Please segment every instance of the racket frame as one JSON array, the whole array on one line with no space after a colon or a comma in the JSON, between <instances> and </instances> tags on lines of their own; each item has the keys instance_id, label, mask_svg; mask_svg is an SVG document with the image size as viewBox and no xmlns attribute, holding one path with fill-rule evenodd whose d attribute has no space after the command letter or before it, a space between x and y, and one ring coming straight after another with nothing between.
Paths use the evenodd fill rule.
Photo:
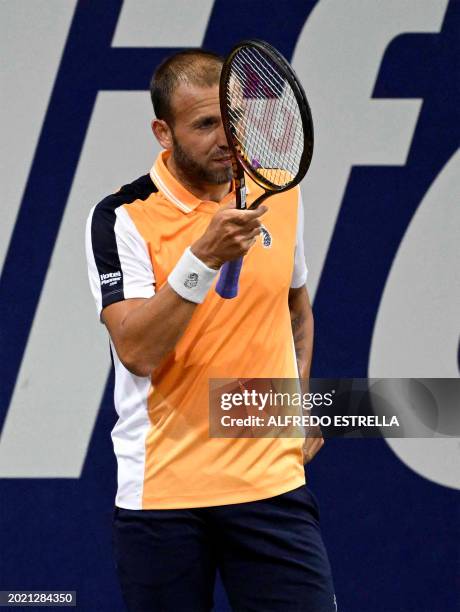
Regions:
<instances>
[{"instance_id":1,"label":"racket frame","mask_svg":"<svg viewBox=\"0 0 460 612\"><path fill-rule=\"evenodd\" d=\"M241 41L232 50L223 65L219 88L219 98L222 121L227 141L232 154L233 175L236 193L236 208L241 209L247 208L246 201L245 172L257 184L265 190L249 208L253 209L260 205L266 198L293 188L302 180L308 170L312 159L314 138L313 125L311 113L305 93L295 73L285 58L274 48L266 42L256 39ZM245 159L241 152L232 132L227 100L227 88L233 59L242 47L249 47L256 48L271 59L274 64L279 67L292 90L300 110L304 140L304 146L300 160L298 172L294 178L284 185L278 186L256 172ZM216 292L225 299L231 299L237 297L239 276L243 261L243 256L235 260L227 261L223 266L216 287Z\"/></svg>"},{"instance_id":2,"label":"racket frame","mask_svg":"<svg viewBox=\"0 0 460 612\"><path fill-rule=\"evenodd\" d=\"M303 88L296 74L282 54L269 44L259 39L250 39L239 42L230 52L223 65L220 81L219 92L220 107L223 125L227 140L237 164L241 166L251 179L266 190L249 208L254 209L270 196L293 188L303 179L310 166L313 152L314 140L313 122L310 108ZM284 76L291 88L299 107L304 137L304 147L299 164L299 169L296 176L288 183L282 186L276 185L255 171L242 154L232 132L227 100L227 88L233 59L243 47L253 47L269 57L284 72ZM242 175L234 170L234 174L237 197L237 209L239 197L238 193Z\"/></svg>"}]
</instances>

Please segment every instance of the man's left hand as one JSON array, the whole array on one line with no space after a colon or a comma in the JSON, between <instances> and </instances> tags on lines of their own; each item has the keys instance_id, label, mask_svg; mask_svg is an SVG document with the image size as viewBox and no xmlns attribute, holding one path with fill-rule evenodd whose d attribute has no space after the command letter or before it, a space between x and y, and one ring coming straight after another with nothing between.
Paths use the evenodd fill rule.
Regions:
<instances>
[{"instance_id":1,"label":"man's left hand","mask_svg":"<svg viewBox=\"0 0 460 612\"><path fill-rule=\"evenodd\" d=\"M315 456L324 444L324 440L320 433L315 433L315 436L309 435L305 438L304 443L302 448L303 454L303 460L304 464L309 463Z\"/></svg>"}]
</instances>

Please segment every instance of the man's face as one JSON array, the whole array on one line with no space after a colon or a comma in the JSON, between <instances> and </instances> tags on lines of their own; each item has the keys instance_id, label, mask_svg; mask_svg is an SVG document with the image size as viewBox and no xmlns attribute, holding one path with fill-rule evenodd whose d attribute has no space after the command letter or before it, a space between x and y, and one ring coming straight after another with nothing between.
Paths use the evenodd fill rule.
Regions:
<instances>
[{"instance_id":1,"label":"man's face","mask_svg":"<svg viewBox=\"0 0 460 612\"><path fill-rule=\"evenodd\" d=\"M229 182L233 177L230 151L227 142L222 124L219 102L219 85L204 88L182 82L174 92L172 98L172 109L174 117L174 124L170 126L173 140L172 155L177 168L192 182L199 181L208 184L217 185Z\"/></svg>"}]
</instances>

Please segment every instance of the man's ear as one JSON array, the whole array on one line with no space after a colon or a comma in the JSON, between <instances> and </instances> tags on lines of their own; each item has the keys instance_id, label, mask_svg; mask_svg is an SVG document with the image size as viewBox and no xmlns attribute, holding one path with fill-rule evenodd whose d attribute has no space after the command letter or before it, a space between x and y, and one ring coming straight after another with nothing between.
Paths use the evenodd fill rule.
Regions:
<instances>
[{"instance_id":1,"label":"man's ear","mask_svg":"<svg viewBox=\"0 0 460 612\"><path fill-rule=\"evenodd\" d=\"M154 135L163 149L171 150L173 145L172 132L168 124L163 120L157 119L153 119L151 123L151 128Z\"/></svg>"}]
</instances>

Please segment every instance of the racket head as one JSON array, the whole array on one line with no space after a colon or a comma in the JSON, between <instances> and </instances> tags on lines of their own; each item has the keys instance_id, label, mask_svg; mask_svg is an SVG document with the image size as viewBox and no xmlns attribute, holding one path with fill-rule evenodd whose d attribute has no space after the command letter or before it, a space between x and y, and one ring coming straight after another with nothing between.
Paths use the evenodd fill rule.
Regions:
<instances>
[{"instance_id":1,"label":"racket head","mask_svg":"<svg viewBox=\"0 0 460 612\"><path fill-rule=\"evenodd\" d=\"M232 50L224 63L220 80L220 103L223 125L229 145L235 158L249 176L267 191L273 193L285 191L297 185L307 173L313 155L314 139L313 121L308 101L300 81L286 59L273 47L264 41L253 39L240 42Z\"/></svg>"}]
</instances>

